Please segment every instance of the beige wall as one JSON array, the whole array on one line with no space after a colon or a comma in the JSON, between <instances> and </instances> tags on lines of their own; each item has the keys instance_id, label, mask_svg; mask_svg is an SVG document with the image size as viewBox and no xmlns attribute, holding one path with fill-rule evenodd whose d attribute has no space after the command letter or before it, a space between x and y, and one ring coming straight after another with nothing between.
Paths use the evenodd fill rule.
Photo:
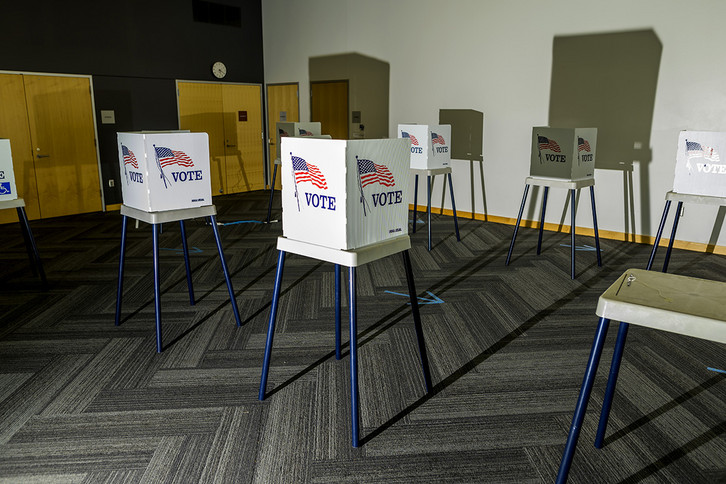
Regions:
<instances>
[{"instance_id":1,"label":"beige wall","mask_svg":"<svg viewBox=\"0 0 726 484\"><path fill-rule=\"evenodd\" d=\"M531 127L549 123L554 41L556 37L652 30L662 46L648 146L643 147L650 161L633 160L631 196L623 172L615 170L595 170L599 225L602 230L654 235L666 192L672 188L678 131L685 129L726 131L726 68L721 50L726 41L722 21L726 16L726 2L719 0L612 0L605 2L574 0L552 0L544 4L538 0L454 0L444 3L432 0L305 0L263 0L265 67L266 82L300 81L302 92L307 92L309 58L354 52L390 63L389 136L395 136L396 125L401 122L437 123L439 109L474 109L484 113L483 162L488 214L516 218L524 182L528 173ZM710 241L718 208L702 206L687 207L679 229L679 239L726 246L726 230ZM471 211L470 162L452 161L459 210ZM565 195L551 190L547 222L559 222L565 205ZM592 227L590 210L578 211L577 226ZM301 119L309 115L309 99L301 98ZM480 190L475 197L476 212L481 212L484 201ZM532 203L526 213L537 214L537 203Z\"/></svg>"}]
</instances>

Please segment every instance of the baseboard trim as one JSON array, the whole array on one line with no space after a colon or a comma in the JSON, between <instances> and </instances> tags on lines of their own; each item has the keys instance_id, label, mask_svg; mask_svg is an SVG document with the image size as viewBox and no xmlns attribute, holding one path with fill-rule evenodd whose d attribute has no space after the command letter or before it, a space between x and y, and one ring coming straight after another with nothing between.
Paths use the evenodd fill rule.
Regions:
<instances>
[{"instance_id":1,"label":"baseboard trim","mask_svg":"<svg viewBox=\"0 0 726 484\"><path fill-rule=\"evenodd\" d=\"M620 232L605 230L599 230L599 237L606 239L652 245L656 237L634 234L627 234ZM726 255L726 247L717 245L675 240L674 248L682 249L697 252ZM476 213L473 218L481 221L505 224L514 226L516 222L516 218L503 217ZM570 233L570 226L562 224L544 223L544 230L556 232ZM594 229L581 227L576 227L576 235L594 236ZM453 216L453 211L449 209L432 208L432 213L449 216ZM539 228L539 221L523 220L520 226L531 228ZM459 218L472 219L472 212L456 211ZM669 241L666 237L661 239L659 246L667 246ZM426 214L427 207L418 205L418 211ZM413 204L409 204L409 209L413 211Z\"/></svg>"}]
</instances>

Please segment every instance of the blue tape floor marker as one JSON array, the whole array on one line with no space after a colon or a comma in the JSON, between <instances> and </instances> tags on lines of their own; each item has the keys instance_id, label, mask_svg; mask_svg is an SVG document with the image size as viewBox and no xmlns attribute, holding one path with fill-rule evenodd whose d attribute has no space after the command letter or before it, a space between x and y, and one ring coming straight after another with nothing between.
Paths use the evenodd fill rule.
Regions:
<instances>
[{"instance_id":1,"label":"blue tape floor marker","mask_svg":"<svg viewBox=\"0 0 726 484\"><path fill-rule=\"evenodd\" d=\"M420 304L441 304L445 302L437 296L435 296L432 292L428 291L427 292L431 297L431 299L422 297L418 298ZM383 292L406 297L410 297L409 294L399 293L387 290Z\"/></svg>"},{"instance_id":2,"label":"blue tape floor marker","mask_svg":"<svg viewBox=\"0 0 726 484\"><path fill-rule=\"evenodd\" d=\"M262 224L265 222L253 220L241 220L243 221L228 222L222 223L218 223L218 225L226 226L227 225L232 225L249 223Z\"/></svg>"},{"instance_id":3,"label":"blue tape floor marker","mask_svg":"<svg viewBox=\"0 0 726 484\"><path fill-rule=\"evenodd\" d=\"M707 367L707 370L715 372L722 373L726 374L726 370L722 370L710 367Z\"/></svg>"}]
</instances>

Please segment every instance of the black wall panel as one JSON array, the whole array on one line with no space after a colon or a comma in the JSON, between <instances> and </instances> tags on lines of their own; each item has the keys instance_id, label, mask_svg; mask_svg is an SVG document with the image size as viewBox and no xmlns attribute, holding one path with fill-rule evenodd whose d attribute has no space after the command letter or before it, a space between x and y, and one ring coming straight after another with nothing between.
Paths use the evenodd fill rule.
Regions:
<instances>
[{"instance_id":1,"label":"black wall panel","mask_svg":"<svg viewBox=\"0 0 726 484\"><path fill-rule=\"evenodd\" d=\"M225 12L235 14L238 9L242 21L227 25L194 19L194 0L128 0L121 2L82 0L63 2L55 0L3 2L0 17L0 70L92 75L94 88L104 191L106 204L121 203L115 142L115 131L150 129L177 129L177 111L174 79L216 81L211 72L212 62L223 61L227 67L225 82L263 83L263 62L261 0L224 0L206 3L213 8L215 3L222 4ZM115 110L116 125L101 125L100 110ZM116 186L109 189L107 181L115 178Z\"/></svg>"}]
</instances>

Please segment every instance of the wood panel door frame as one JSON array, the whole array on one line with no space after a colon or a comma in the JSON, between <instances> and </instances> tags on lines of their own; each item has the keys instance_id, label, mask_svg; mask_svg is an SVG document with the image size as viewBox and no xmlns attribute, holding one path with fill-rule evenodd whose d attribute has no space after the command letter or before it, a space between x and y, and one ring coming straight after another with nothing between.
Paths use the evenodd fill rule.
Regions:
<instances>
[{"instance_id":1,"label":"wood panel door frame","mask_svg":"<svg viewBox=\"0 0 726 484\"><path fill-rule=\"evenodd\" d=\"M346 87L345 121L345 135L341 139L349 139L350 133L350 119L349 115L350 103L350 79L336 79L332 80L310 81L310 121L318 121L316 113L314 112L315 102L313 98L313 86L318 85L345 83ZM325 126L321 126L322 132L324 134L333 134L326 131ZM336 136L332 137L336 139Z\"/></svg>"},{"instance_id":2,"label":"wood panel door frame","mask_svg":"<svg viewBox=\"0 0 726 484\"><path fill-rule=\"evenodd\" d=\"M181 116L179 90L179 83L201 84L227 86L255 86L259 88L260 92L260 115L261 120L260 124L261 136L259 141L262 148L263 162L263 185L268 178L268 172L267 168L268 162L267 145L265 141L267 136L266 121L266 111L264 87L262 83L248 83L230 82L208 81L176 79L175 84L177 107L177 125L181 130Z\"/></svg>"},{"instance_id":3,"label":"wood panel door frame","mask_svg":"<svg viewBox=\"0 0 726 484\"><path fill-rule=\"evenodd\" d=\"M276 113L271 113L270 90L271 87L289 87L294 86L296 91L297 105L297 111L291 116L287 116L286 122L300 122L299 82L286 82L284 83L270 83L266 84L265 94L266 116L266 153L268 158L266 164L269 171L266 183L268 187L272 183L271 174L274 168L272 165L274 158L272 154L272 146L276 140L277 134L275 130L275 126L278 121L279 116L275 116ZM279 190L281 187L281 177L278 177L275 188ZM275 145L276 155L279 147Z\"/></svg>"},{"instance_id":4,"label":"wood panel door frame","mask_svg":"<svg viewBox=\"0 0 726 484\"><path fill-rule=\"evenodd\" d=\"M0 70L0 74L22 75L35 76L63 77L74 78L83 78L89 81L91 107L92 111L91 115L93 127L94 145L98 175L101 206L101 210L105 212L106 210L105 197L103 187L103 178L99 148L98 143L98 131L94 91L93 78L91 75L83 74L72 74L44 72L20 71ZM33 153L33 158L35 161L35 153Z\"/></svg>"}]
</instances>

